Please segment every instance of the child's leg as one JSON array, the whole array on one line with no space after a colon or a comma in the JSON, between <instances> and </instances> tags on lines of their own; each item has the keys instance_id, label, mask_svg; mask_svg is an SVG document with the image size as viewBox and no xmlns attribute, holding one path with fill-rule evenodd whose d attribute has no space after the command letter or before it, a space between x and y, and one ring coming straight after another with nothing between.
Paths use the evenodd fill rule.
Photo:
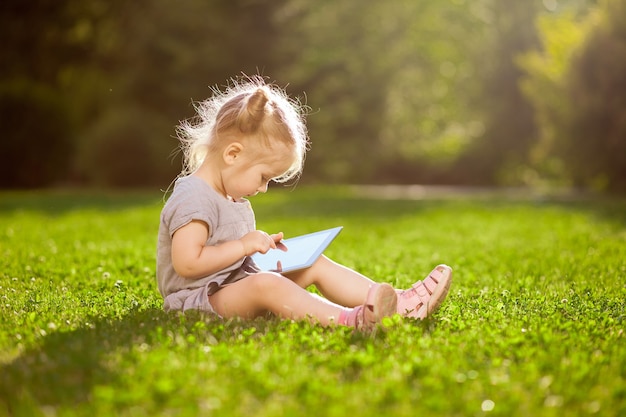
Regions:
<instances>
[{"instance_id":1,"label":"child's leg","mask_svg":"<svg viewBox=\"0 0 626 417\"><path fill-rule=\"evenodd\" d=\"M304 270L286 274L285 275L299 286L305 288L311 285L315 285L323 295L331 301L343 306L352 307L362 304L366 297L370 287L374 281L351 269L337 263L322 255L311 267Z\"/></svg>"},{"instance_id":2,"label":"child's leg","mask_svg":"<svg viewBox=\"0 0 626 417\"><path fill-rule=\"evenodd\" d=\"M336 263L323 256L310 268L286 275L300 286L304 288L314 284L326 298L341 305L351 307L361 304L369 288L373 281L357 272ZM423 319L436 310L447 294L452 280L452 269L445 265L439 265L422 281L417 281L409 290L398 290L398 313L405 316Z\"/></svg>"},{"instance_id":3,"label":"child's leg","mask_svg":"<svg viewBox=\"0 0 626 417\"><path fill-rule=\"evenodd\" d=\"M307 291L289 279L281 275L272 273L257 273L227 286L209 297L210 302L217 313L223 317L235 317L252 318L269 311L281 317L291 319L308 319L323 325L334 323L357 327L366 330L371 329L385 317L395 314L397 307L397 296L395 290L387 284L374 284L367 289L363 304L353 309L343 308Z\"/></svg>"},{"instance_id":4,"label":"child's leg","mask_svg":"<svg viewBox=\"0 0 626 417\"><path fill-rule=\"evenodd\" d=\"M327 325L333 322L337 323L341 312L347 309L332 303L305 290L289 279L278 274L270 273L258 273L250 276L227 286L209 297L210 302L218 315L227 318L232 317L253 318L261 315L269 311L283 318L292 319L305 319L310 318L318 321L323 325Z\"/></svg>"}]
</instances>

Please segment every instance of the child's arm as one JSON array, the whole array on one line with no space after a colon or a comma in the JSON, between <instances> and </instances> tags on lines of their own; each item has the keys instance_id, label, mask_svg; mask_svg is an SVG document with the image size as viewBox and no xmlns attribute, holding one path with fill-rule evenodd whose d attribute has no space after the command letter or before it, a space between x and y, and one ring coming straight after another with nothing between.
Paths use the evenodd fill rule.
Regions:
<instances>
[{"instance_id":1,"label":"child's arm","mask_svg":"<svg viewBox=\"0 0 626 417\"><path fill-rule=\"evenodd\" d=\"M262 231L256 230L247 234L240 239L227 242L214 246L206 246L206 242L209 236L209 230L206 223L199 221L193 221L174 232L172 240L172 259L173 267L180 276L191 279L201 278L221 270L231 265L245 256L249 256L257 252L266 253L269 249L277 247L277 243L284 237L282 233L270 235Z\"/></svg>"}]
</instances>

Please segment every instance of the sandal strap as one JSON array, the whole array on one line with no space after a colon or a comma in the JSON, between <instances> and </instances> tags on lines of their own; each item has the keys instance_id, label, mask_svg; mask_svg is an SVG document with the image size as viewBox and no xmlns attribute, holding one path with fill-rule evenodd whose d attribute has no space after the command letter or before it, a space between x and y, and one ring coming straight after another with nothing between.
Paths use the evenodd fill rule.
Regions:
<instances>
[{"instance_id":1,"label":"sandal strap","mask_svg":"<svg viewBox=\"0 0 626 417\"><path fill-rule=\"evenodd\" d=\"M418 288L424 287L428 293L424 295L428 296L433 293L438 284L443 278L443 273L438 270L433 270L429 275L429 276L422 281L420 281L413 285L413 288L420 287ZM418 294L422 295L423 291L418 291Z\"/></svg>"},{"instance_id":2,"label":"sandal strap","mask_svg":"<svg viewBox=\"0 0 626 417\"><path fill-rule=\"evenodd\" d=\"M443 275L440 271L434 269L429 275L429 276L422 281L419 281L412 285L410 292L416 295L420 302L413 307L417 310L423 305L427 303Z\"/></svg>"},{"instance_id":3,"label":"sandal strap","mask_svg":"<svg viewBox=\"0 0 626 417\"><path fill-rule=\"evenodd\" d=\"M431 271L427 277L422 280L418 281L406 290L398 292L398 312L408 317L424 318L428 314L437 306L448 291L450 278L450 268L441 265ZM436 300L431 298L436 295ZM443 286L444 282L447 285Z\"/></svg>"}]
</instances>

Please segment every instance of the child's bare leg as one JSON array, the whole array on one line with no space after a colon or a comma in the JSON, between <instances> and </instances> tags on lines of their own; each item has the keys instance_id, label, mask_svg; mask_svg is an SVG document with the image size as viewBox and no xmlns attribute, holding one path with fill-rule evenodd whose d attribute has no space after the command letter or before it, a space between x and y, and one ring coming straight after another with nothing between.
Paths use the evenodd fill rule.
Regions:
<instances>
[{"instance_id":1,"label":"child's bare leg","mask_svg":"<svg viewBox=\"0 0 626 417\"><path fill-rule=\"evenodd\" d=\"M209 297L210 302L217 314L226 318L235 317L252 318L263 314L269 311L283 318L292 319L310 319L326 326L332 322L337 323L341 312L348 310L307 291L286 277L272 273L259 273L238 281L225 287Z\"/></svg>"},{"instance_id":2,"label":"child's bare leg","mask_svg":"<svg viewBox=\"0 0 626 417\"><path fill-rule=\"evenodd\" d=\"M323 295L331 301L342 306L350 307L354 307L363 303L367 295L368 290L374 281L351 269L337 263L322 255L311 267L304 270L294 272L285 275L299 286L305 288L311 285L315 285Z\"/></svg>"}]
</instances>

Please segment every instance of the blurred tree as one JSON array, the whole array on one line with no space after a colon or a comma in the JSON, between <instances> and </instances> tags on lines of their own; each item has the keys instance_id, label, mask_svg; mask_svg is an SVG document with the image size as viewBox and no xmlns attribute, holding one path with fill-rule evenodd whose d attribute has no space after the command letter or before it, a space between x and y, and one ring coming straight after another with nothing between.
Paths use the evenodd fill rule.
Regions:
<instances>
[{"instance_id":1,"label":"blurred tree","mask_svg":"<svg viewBox=\"0 0 626 417\"><path fill-rule=\"evenodd\" d=\"M72 0L60 2L44 0L35 0L26 2L19 0L3 0L0 4L0 29L5 43L0 51L3 64L0 68L0 77L5 83L15 78L26 79L56 87L62 72L68 66L82 66L91 56L94 49L94 30L106 16L107 2L99 0L80 1Z\"/></svg>"},{"instance_id":2,"label":"blurred tree","mask_svg":"<svg viewBox=\"0 0 626 417\"><path fill-rule=\"evenodd\" d=\"M280 79L288 80L293 94L303 91L313 111L308 120L309 131L312 139L312 149L307 158L307 170L304 178L347 181L365 176L372 171L378 149L376 142L384 110L385 90L390 80L388 70L391 63L386 60L386 36L391 28L387 25L381 29L382 24L389 15L384 4L370 0L356 2L324 0L313 3L302 0L290 2L277 16L285 34L278 49L283 52L283 67L278 74Z\"/></svg>"},{"instance_id":3,"label":"blurred tree","mask_svg":"<svg viewBox=\"0 0 626 417\"><path fill-rule=\"evenodd\" d=\"M609 191L626 191L626 98L626 28L623 18L626 14L626 6L623 1L610 0L602 2L589 13L581 14L579 9L571 9L563 13L543 17L538 21L542 38L542 50L530 53L520 59L520 64L528 74L521 85L535 107L536 119L540 128L538 141L532 152L531 169L527 171L531 181L557 181Z\"/></svg>"},{"instance_id":4,"label":"blurred tree","mask_svg":"<svg viewBox=\"0 0 626 417\"><path fill-rule=\"evenodd\" d=\"M324 1L313 3L302 0L293 0L279 14L280 21L286 29L280 48L284 55L285 64L280 71L281 78L289 80L291 90L303 90L312 109L309 124L313 147L307 161L307 175L334 181L381 181L414 182L423 180L425 171L420 169L417 162L432 158L439 164L461 149L465 142L465 126L472 124L463 99L455 96L454 89L470 90L471 69L467 65L467 42L473 18L466 12L468 7L464 1L442 2L431 0L404 0L384 3L375 1L348 2Z\"/></svg>"},{"instance_id":5,"label":"blurred tree","mask_svg":"<svg viewBox=\"0 0 626 417\"><path fill-rule=\"evenodd\" d=\"M518 63L525 73L520 83L522 90L534 107L535 121L538 128L537 137L531 149L528 165L519 172L520 179L528 185L537 186L556 184L566 185L568 181L560 150L559 141L572 116L572 103L566 99L567 78L571 69L572 55L581 44L593 19L589 19L586 15L581 15L573 9L568 9L562 12L538 16L537 24L541 40L541 50L534 50L518 57Z\"/></svg>"},{"instance_id":6,"label":"blurred tree","mask_svg":"<svg viewBox=\"0 0 626 417\"><path fill-rule=\"evenodd\" d=\"M623 63L609 62L600 70L594 66L592 47L582 48L574 61L561 57L558 65L546 59L570 49L517 59L540 43L533 22L537 14L558 11L563 4L588 4L594 0L450 0L340 1L272 0L184 0L174 3L164 0L137 0L130 2L102 0L66 0L62 2L5 0L0 6L0 28L7 45L0 52L0 105L49 121L36 125L24 117L10 116L12 120L24 120L21 131L4 116L2 151L30 153L31 160L40 161L51 148L60 150L55 165L70 166L73 157L78 162L72 178L118 184L129 176L113 172L94 176L93 166L131 173L126 165L144 151L146 175L133 175L144 184L175 176L179 168L169 161L169 150L177 147L173 129L178 119L193 116L192 101L211 95L210 86L225 85L230 77L243 73L267 75L312 106L309 127L313 144L304 178L348 182L412 182L517 183L527 181L524 165L554 171L557 149L571 168L580 163L568 147L589 152L590 144L575 136L597 134L611 141L591 140L596 149L620 149L619 96L598 96L608 85L618 85ZM605 16L587 44L620 57L622 26ZM591 166L618 165L621 160L596 160L577 182L610 175ZM543 46L557 42L549 39L568 25L550 28L548 23L541 26ZM577 100L585 112L562 103L564 93ZM63 179L55 174L44 175L43 185ZM6 170L16 172L21 160L14 157ZM48 138L43 145L20 148L21 144L35 144L42 137ZM611 107L601 107L599 97L611 99ZM611 123L599 117L609 111ZM520 80L525 71L530 75L521 85ZM611 6L615 16L624 10ZM563 146L561 138L573 138ZM567 69L571 61L578 68ZM165 171L157 168L161 160Z\"/></svg>"},{"instance_id":7,"label":"blurred tree","mask_svg":"<svg viewBox=\"0 0 626 417\"><path fill-rule=\"evenodd\" d=\"M191 103L210 96L212 86L227 83L229 78L241 72L254 74L275 69L274 44L279 33L273 28L271 18L281 1L259 0L215 1L185 0L174 3L164 0L144 0L124 3L114 11L114 23L108 40L115 48L108 48L101 58L111 70L108 80L111 94L100 110L100 116L94 120L94 126L87 126L82 140L88 144L80 149L89 154L88 145L93 140L93 146L102 148L102 132L114 133L124 126L133 127L130 118L120 119L119 108L141 108L142 112L132 111L132 115L142 115L134 123L152 127L134 129L135 135L124 135L127 141L126 148L138 150L141 146L147 146L146 151L154 156L159 155L163 164L168 166L172 178L181 168L168 162L169 154L179 145L173 137L176 120L193 116ZM144 184L162 177L157 170L152 178L142 176ZM117 127L103 128L100 119L111 121ZM146 119L148 117L161 118L159 122ZM82 160L91 158L87 155L78 157ZM111 158L116 158L115 153L107 152ZM116 177L112 174L104 178Z\"/></svg>"},{"instance_id":8,"label":"blurred tree","mask_svg":"<svg viewBox=\"0 0 626 417\"><path fill-rule=\"evenodd\" d=\"M95 0L88 2L59 2L40 0L25 2L18 0L5 0L0 5L0 31L4 43L0 51L0 105L2 109L0 124L3 134L0 140L0 149L5 159L2 170L5 174L0 182L2 187L41 187L64 180L72 161L74 129L79 118L72 103L74 91L62 82L65 73L72 68L81 67L91 54L93 44L90 29L103 17L99 9L102 4Z\"/></svg>"},{"instance_id":9,"label":"blurred tree","mask_svg":"<svg viewBox=\"0 0 626 417\"><path fill-rule=\"evenodd\" d=\"M168 155L178 144L172 137L177 119L192 116L191 101L203 99L210 94L210 87L218 83L225 84L229 78L243 72L250 74L270 72L275 70L275 42L280 33L273 27L272 16L284 1L256 0L218 1L184 0L174 3L162 0L138 0L131 2L96 0L67 0L62 2L5 0L0 6L0 29L8 44L2 50L3 65L0 69L0 89L12 91L11 85L21 80L21 86L33 84L33 89L40 91L41 87L63 98L54 107L59 120L69 120L60 136L48 135L47 147L59 147L68 140L80 142L79 152L86 152L92 142L102 149L104 131L111 135L126 125L135 135L121 135L129 142L124 149L139 149L138 145L147 146L146 153L159 153L164 164L168 164ZM22 126L20 133L7 124L2 141L13 147L27 138L41 135L42 125L37 130L33 124ZM144 110L128 112L142 117L133 123L152 127L133 129L129 118L120 123L120 109L134 109L139 107ZM32 102L43 95L30 94L23 97L20 109L39 109L50 104ZM95 177L85 170L89 164L79 163L73 178L84 179ZM22 149L23 153L36 152L29 159L42 160L46 150L36 147ZM71 166L74 155L67 151L62 166ZM77 155L77 161L89 160L89 155ZM0 97L9 106L8 93ZM120 138L109 137L111 145ZM170 167L172 177L179 169ZM103 128L108 123L118 128ZM143 182L153 182L148 175ZM156 172L153 179L162 177ZM113 159L107 166L115 166ZM120 158L108 152L111 158Z\"/></svg>"},{"instance_id":10,"label":"blurred tree","mask_svg":"<svg viewBox=\"0 0 626 417\"><path fill-rule=\"evenodd\" d=\"M581 49L574 55L567 83L568 100L572 103L571 116L567 128L562 134L561 150L570 173L575 184L616 192L626 193L626 3L622 0L604 0L599 3L599 15Z\"/></svg>"},{"instance_id":11,"label":"blurred tree","mask_svg":"<svg viewBox=\"0 0 626 417\"><path fill-rule=\"evenodd\" d=\"M494 0L484 0L475 6L475 12L484 22L484 38L478 51L472 58L477 71L476 81L480 86L480 92L474 99L473 104L481 115L484 125L484 132L458 161L459 182L466 182L478 184L513 183L518 181L515 173L518 167L527 161L529 150L536 136L532 107L519 88L519 81L523 73L516 63L516 57L536 47L538 43L537 35L534 25L535 17L544 4L540 1Z\"/></svg>"},{"instance_id":12,"label":"blurred tree","mask_svg":"<svg viewBox=\"0 0 626 417\"><path fill-rule=\"evenodd\" d=\"M380 137L382 159L377 174L383 182L438 183L449 181L453 164L466 148L482 134L484 126L480 113L475 111L471 99L479 94L478 85L475 81L478 69L472 58L478 53L482 35L480 28L484 26L481 16L479 2L466 2L461 0L448 2L430 1L405 1L402 7L393 11L393 25L396 29L396 38L390 43L394 46L388 58L392 64L389 74L391 79L387 90L383 126Z\"/></svg>"},{"instance_id":13,"label":"blurred tree","mask_svg":"<svg viewBox=\"0 0 626 417\"><path fill-rule=\"evenodd\" d=\"M87 139L79 144L77 166L90 184L101 186L126 187L135 187L150 184L168 184L175 176L165 157L172 151L171 144L165 141L155 140L154 136L156 132L166 132L169 128L169 122L158 114L154 114L143 106L128 104L104 112L84 135Z\"/></svg>"},{"instance_id":14,"label":"blurred tree","mask_svg":"<svg viewBox=\"0 0 626 417\"><path fill-rule=\"evenodd\" d=\"M226 83L230 77L243 73L252 74L275 71L276 61L274 45L279 32L272 26L272 16L283 1L257 0L221 0L208 2L201 0L183 0L175 3L165 0L144 0L124 3L124 7L117 10L116 20L118 33L117 46L107 58L114 63L115 73L120 76L115 85L143 106L171 116L181 115L181 109L193 99L200 100L209 95L211 86Z\"/></svg>"},{"instance_id":15,"label":"blurred tree","mask_svg":"<svg viewBox=\"0 0 626 417\"><path fill-rule=\"evenodd\" d=\"M3 158L3 162L0 166L0 188L28 187L32 188L49 186L65 179L68 172L68 163L71 159L73 148L71 141L67 134L71 129L71 122L66 111L67 103L51 88L43 84L22 80L0 86L0 128L3 133L0 139L0 154Z\"/></svg>"}]
</instances>

